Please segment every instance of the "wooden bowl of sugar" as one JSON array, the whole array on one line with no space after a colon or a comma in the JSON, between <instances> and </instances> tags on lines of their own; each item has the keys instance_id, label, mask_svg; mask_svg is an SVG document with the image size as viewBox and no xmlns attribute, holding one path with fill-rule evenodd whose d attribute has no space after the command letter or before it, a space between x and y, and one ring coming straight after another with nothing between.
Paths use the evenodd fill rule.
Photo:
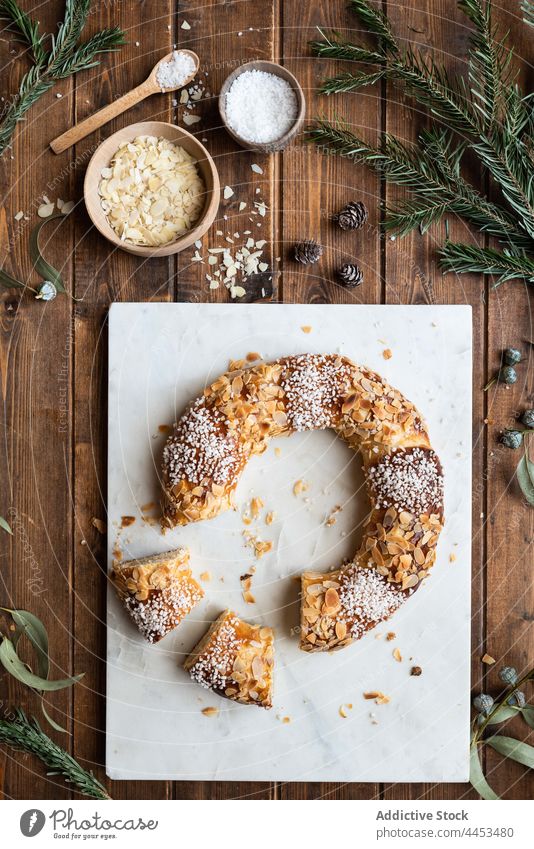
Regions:
<instances>
[{"instance_id":1,"label":"wooden bowl of sugar","mask_svg":"<svg viewBox=\"0 0 534 849\"><path fill-rule=\"evenodd\" d=\"M264 60L257 60L242 65L229 75L224 82L219 95L219 111L226 130L238 144L247 149L267 153L283 150L298 133L304 121L306 108L304 93L296 77L284 67L276 63Z\"/></svg>"},{"instance_id":2,"label":"wooden bowl of sugar","mask_svg":"<svg viewBox=\"0 0 534 849\"><path fill-rule=\"evenodd\" d=\"M173 255L191 246L206 233L216 216L220 200L220 181L214 161L204 146L191 134L176 125L164 122L148 121L129 125L108 137L95 151L87 168L84 184L84 199L89 216L96 227L114 246L135 255L148 257ZM147 177L149 185L130 191L127 185L129 169L132 184L139 184L151 168L157 172L161 166L158 157L161 153L165 159L180 157L175 166L176 173L169 173L168 167ZM118 153L127 149L129 145L132 149L131 169L126 163L120 175L114 171ZM147 137L156 140L147 147L134 141ZM187 199L189 207L184 210L180 206L184 191L188 192ZM183 185L181 176L184 170L190 174L189 185ZM140 168L135 163L136 149L143 158ZM169 179L174 185L173 193L169 193ZM137 204L132 205L132 194L136 199ZM165 220L160 227L158 216Z\"/></svg>"}]
</instances>

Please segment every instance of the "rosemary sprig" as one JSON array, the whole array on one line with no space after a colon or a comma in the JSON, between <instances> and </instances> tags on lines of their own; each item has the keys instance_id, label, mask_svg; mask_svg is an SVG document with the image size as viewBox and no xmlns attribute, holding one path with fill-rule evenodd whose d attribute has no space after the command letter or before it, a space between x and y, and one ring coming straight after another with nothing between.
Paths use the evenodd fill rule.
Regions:
<instances>
[{"instance_id":1,"label":"rosemary sprig","mask_svg":"<svg viewBox=\"0 0 534 849\"><path fill-rule=\"evenodd\" d=\"M18 709L14 720L0 720L0 742L5 744L16 750L34 754L48 769L47 775L61 775L67 783L74 784L83 795L96 799L110 799L104 787L91 772L84 770L78 762L67 752L55 743L43 732L35 718L28 719L23 711Z\"/></svg>"},{"instance_id":2,"label":"rosemary sprig","mask_svg":"<svg viewBox=\"0 0 534 849\"><path fill-rule=\"evenodd\" d=\"M117 27L103 29L85 42L79 41L90 10L91 0L66 0L64 17L55 35L40 35L38 22L33 21L18 5L16 0L0 0L0 18L8 21L8 29L16 33L17 39L28 46L35 64L22 78L18 91L4 111L0 121L0 154L9 144L17 125L36 101L60 80L98 64L100 54L118 49L124 43L123 32ZM47 41L50 49L44 48Z\"/></svg>"},{"instance_id":3,"label":"rosemary sprig","mask_svg":"<svg viewBox=\"0 0 534 849\"><path fill-rule=\"evenodd\" d=\"M502 243L500 249L447 243L439 253L444 271L487 274L497 277L497 284L517 278L534 283L534 113L531 95L524 95L516 83L512 53L492 22L492 0L459 0L459 6L473 24L470 46L468 79L452 79L438 62L410 47L400 47L388 20L370 0L351 0L351 7L369 31L377 37L377 49L361 47L321 33L323 40L310 44L317 56L350 61L356 66L323 82L322 91L327 94L355 90L384 79L398 84L431 114L438 124L432 130L421 133L413 146L386 134L376 147L361 140L343 121L318 119L308 135L322 150L365 162L389 182L405 187L409 197L387 212L385 227L404 235L416 227L423 231L452 212ZM491 197L480 192L461 172L465 151L470 150L492 178ZM534 1L523 0L522 9L526 22L534 25Z\"/></svg>"}]
</instances>

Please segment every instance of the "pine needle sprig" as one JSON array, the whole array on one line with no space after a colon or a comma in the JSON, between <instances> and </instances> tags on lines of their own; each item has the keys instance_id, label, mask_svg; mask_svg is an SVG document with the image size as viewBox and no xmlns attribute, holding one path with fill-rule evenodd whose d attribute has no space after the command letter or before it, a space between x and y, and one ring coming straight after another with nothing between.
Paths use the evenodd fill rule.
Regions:
<instances>
[{"instance_id":1,"label":"pine needle sprig","mask_svg":"<svg viewBox=\"0 0 534 849\"><path fill-rule=\"evenodd\" d=\"M91 0L66 0L64 18L54 36L39 35L38 24L30 19L14 0L0 0L0 17L9 20L8 29L14 29L19 40L23 42L31 49L35 64L22 78L17 94L9 102L0 119L0 154L9 144L18 122L24 119L27 112L35 102L59 80L97 65L101 54L116 50L125 42L123 32L117 27L103 29L84 42L79 41L90 10ZM48 39L50 50L45 50L45 43Z\"/></svg>"},{"instance_id":2,"label":"pine needle sprig","mask_svg":"<svg viewBox=\"0 0 534 849\"><path fill-rule=\"evenodd\" d=\"M308 135L323 151L365 162L390 183L403 187L409 196L387 211L385 228L403 235L418 227L422 233L449 213L455 214L484 233L501 241L501 251L446 243L441 253L442 267L448 271L481 273L497 276L499 283L519 277L534 283L534 95L521 93L513 66L513 51L492 21L492 0L459 0L459 6L473 25L470 38L468 78L452 78L441 64L412 47L400 48L389 22L371 0L355 0L350 4L368 30L378 38L378 50L351 44L333 35L311 43L313 52L321 57L352 62L356 67L325 80L321 89L325 94L354 91L384 79L398 85L435 119L433 130L420 133L414 146L383 133L381 145L373 146L356 136L344 122L318 119ZM491 176L491 198L466 179L462 172L463 156L468 151L476 156L483 172ZM526 21L534 26L534 0L523 0L522 9Z\"/></svg>"},{"instance_id":3,"label":"pine needle sprig","mask_svg":"<svg viewBox=\"0 0 534 849\"><path fill-rule=\"evenodd\" d=\"M33 61L39 65L43 63L45 58L46 53L43 44L43 37L39 32L39 23L33 20L20 8L15 0L0 0L0 19L8 21L7 30L15 34L18 41L24 44L29 48L32 54Z\"/></svg>"},{"instance_id":4,"label":"pine needle sprig","mask_svg":"<svg viewBox=\"0 0 534 849\"><path fill-rule=\"evenodd\" d=\"M48 775L60 775L67 783L75 785L83 795L96 799L110 799L105 788L92 773L84 770L78 762L68 753L50 739L41 729L36 719L28 719L22 710L17 710L13 720L0 720L0 742L5 744L18 751L23 751L35 755L48 769Z\"/></svg>"}]
</instances>

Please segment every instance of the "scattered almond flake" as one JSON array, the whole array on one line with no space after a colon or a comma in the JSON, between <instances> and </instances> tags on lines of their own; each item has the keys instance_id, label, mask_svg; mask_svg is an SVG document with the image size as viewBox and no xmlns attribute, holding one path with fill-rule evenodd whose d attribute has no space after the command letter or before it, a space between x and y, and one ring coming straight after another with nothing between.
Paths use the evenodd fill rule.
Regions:
<instances>
[{"instance_id":1,"label":"scattered almond flake","mask_svg":"<svg viewBox=\"0 0 534 849\"><path fill-rule=\"evenodd\" d=\"M191 25L185 20L184 20L181 25L181 29L185 30L189 30L191 29Z\"/></svg>"},{"instance_id":2,"label":"scattered almond flake","mask_svg":"<svg viewBox=\"0 0 534 849\"><path fill-rule=\"evenodd\" d=\"M380 691L370 691L363 694L364 699L369 700L374 700L376 704L386 704L390 702L390 697L387 696Z\"/></svg>"},{"instance_id":3,"label":"scattered almond flake","mask_svg":"<svg viewBox=\"0 0 534 849\"><path fill-rule=\"evenodd\" d=\"M399 648L395 648L392 653L394 658L397 662L402 662L403 659L400 651Z\"/></svg>"},{"instance_id":4,"label":"scattered almond flake","mask_svg":"<svg viewBox=\"0 0 534 849\"><path fill-rule=\"evenodd\" d=\"M24 216L24 212L23 211L19 211L14 215L14 219L17 221L21 220Z\"/></svg>"},{"instance_id":5,"label":"scattered almond flake","mask_svg":"<svg viewBox=\"0 0 534 849\"><path fill-rule=\"evenodd\" d=\"M293 488L293 494L296 496L303 492L308 491L310 485L301 479L299 479L294 483Z\"/></svg>"},{"instance_id":6,"label":"scattered almond flake","mask_svg":"<svg viewBox=\"0 0 534 849\"><path fill-rule=\"evenodd\" d=\"M248 352L246 356L246 360L249 362L254 362L263 359L262 355L258 352Z\"/></svg>"},{"instance_id":7,"label":"scattered almond flake","mask_svg":"<svg viewBox=\"0 0 534 849\"><path fill-rule=\"evenodd\" d=\"M245 603L250 604L255 604L255 598L253 594L249 591L244 591L242 594Z\"/></svg>"},{"instance_id":8,"label":"scattered almond flake","mask_svg":"<svg viewBox=\"0 0 534 849\"><path fill-rule=\"evenodd\" d=\"M275 518L275 513L272 511L268 513L267 514L265 518L265 523L270 526L273 522Z\"/></svg>"},{"instance_id":9,"label":"scattered almond flake","mask_svg":"<svg viewBox=\"0 0 534 849\"><path fill-rule=\"evenodd\" d=\"M383 352L383 357L386 361L387 360L391 359L393 355L391 350L388 348L386 348Z\"/></svg>"},{"instance_id":10,"label":"scattered almond flake","mask_svg":"<svg viewBox=\"0 0 534 849\"><path fill-rule=\"evenodd\" d=\"M336 523L337 519L337 515L342 509L341 505L336 505L332 510L327 519L325 523L328 527L332 526Z\"/></svg>"},{"instance_id":11,"label":"scattered almond flake","mask_svg":"<svg viewBox=\"0 0 534 849\"><path fill-rule=\"evenodd\" d=\"M274 453L276 457L280 457L282 452L280 447L275 447L274 449Z\"/></svg>"},{"instance_id":12,"label":"scattered almond flake","mask_svg":"<svg viewBox=\"0 0 534 849\"><path fill-rule=\"evenodd\" d=\"M264 173L262 168L258 165L256 164L252 164L251 166L251 170L255 173L259 174L263 174Z\"/></svg>"},{"instance_id":13,"label":"scattered almond flake","mask_svg":"<svg viewBox=\"0 0 534 849\"><path fill-rule=\"evenodd\" d=\"M179 100L180 104L184 104L188 102L189 97L187 89L183 89L180 94L180 96Z\"/></svg>"},{"instance_id":14,"label":"scattered almond flake","mask_svg":"<svg viewBox=\"0 0 534 849\"><path fill-rule=\"evenodd\" d=\"M380 632L375 634L375 638L376 640L381 639L382 635L382 633Z\"/></svg>"},{"instance_id":15,"label":"scattered almond flake","mask_svg":"<svg viewBox=\"0 0 534 849\"><path fill-rule=\"evenodd\" d=\"M44 218L48 217L53 214L54 210L54 203L46 202L38 207L37 213L39 217Z\"/></svg>"},{"instance_id":16,"label":"scattered almond flake","mask_svg":"<svg viewBox=\"0 0 534 849\"><path fill-rule=\"evenodd\" d=\"M260 497L254 497L251 501L250 507L252 518L256 518L259 516L261 508L264 508L264 503Z\"/></svg>"},{"instance_id":17,"label":"scattered almond flake","mask_svg":"<svg viewBox=\"0 0 534 849\"><path fill-rule=\"evenodd\" d=\"M391 641L395 639L396 637L396 633L394 632L388 632L386 635L386 640Z\"/></svg>"},{"instance_id":18,"label":"scattered almond flake","mask_svg":"<svg viewBox=\"0 0 534 849\"><path fill-rule=\"evenodd\" d=\"M186 115L183 115L183 122L188 126L190 126L197 123L201 121L201 117L197 115L188 114L184 114Z\"/></svg>"},{"instance_id":19,"label":"scattered almond flake","mask_svg":"<svg viewBox=\"0 0 534 849\"><path fill-rule=\"evenodd\" d=\"M94 516L91 520L92 525L95 527L100 534L105 535L107 531L107 525L105 521Z\"/></svg>"},{"instance_id":20,"label":"scattered almond flake","mask_svg":"<svg viewBox=\"0 0 534 849\"><path fill-rule=\"evenodd\" d=\"M410 674L411 676L415 676L416 677L421 675L422 673L422 668L419 666L413 666L411 669Z\"/></svg>"},{"instance_id":21,"label":"scattered almond flake","mask_svg":"<svg viewBox=\"0 0 534 849\"><path fill-rule=\"evenodd\" d=\"M262 262L260 262L258 266L260 272L263 272L267 271L268 267L268 263Z\"/></svg>"},{"instance_id":22,"label":"scattered almond flake","mask_svg":"<svg viewBox=\"0 0 534 849\"><path fill-rule=\"evenodd\" d=\"M244 297L246 294L246 290L241 286L235 286L231 287L230 292L232 298L239 297Z\"/></svg>"},{"instance_id":23,"label":"scattered almond flake","mask_svg":"<svg viewBox=\"0 0 534 849\"><path fill-rule=\"evenodd\" d=\"M289 716L285 716L281 718L282 723L284 724L288 724L291 722L291 718Z\"/></svg>"},{"instance_id":24,"label":"scattered almond flake","mask_svg":"<svg viewBox=\"0 0 534 849\"><path fill-rule=\"evenodd\" d=\"M348 717L347 710L351 710L353 706L351 703L346 703L348 704L343 704L340 706L338 711L340 716L343 718L347 718Z\"/></svg>"},{"instance_id":25,"label":"scattered almond flake","mask_svg":"<svg viewBox=\"0 0 534 849\"><path fill-rule=\"evenodd\" d=\"M214 290L218 288L219 286L219 285L218 281L211 280L209 286L210 290Z\"/></svg>"},{"instance_id":26,"label":"scattered almond flake","mask_svg":"<svg viewBox=\"0 0 534 849\"><path fill-rule=\"evenodd\" d=\"M60 207L60 211L65 215L69 214L73 210L75 206L75 202L73 201L69 201L62 203L62 206Z\"/></svg>"},{"instance_id":27,"label":"scattered almond flake","mask_svg":"<svg viewBox=\"0 0 534 849\"><path fill-rule=\"evenodd\" d=\"M243 531L243 536L245 539L246 545L254 550L256 557L259 559L265 554L270 552L273 547L273 543L269 541L263 541L248 531Z\"/></svg>"},{"instance_id":28,"label":"scattered almond flake","mask_svg":"<svg viewBox=\"0 0 534 849\"><path fill-rule=\"evenodd\" d=\"M308 325L303 325L305 326L301 326L301 330L306 334L308 334L312 331L312 327Z\"/></svg>"},{"instance_id":29,"label":"scattered almond flake","mask_svg":"<svg viewBox=\"0 0 534 849\"><path fill-rule=\"evenodd\" d=\"M247 204L246 202L242 201L239 204L239 211L243 211L246 208Z\"/></svg>"},{"instance_id":30,"label":"scattered almond flake","mask_svg":"<svg viewBox=\"0 0 534 849\"><path fill-rule=\"evenodd\" d=\"M260 216L265 217L267 208L265 203L264 201L258 202L254 201L254 205L257 209Z\"/></svg>"},{"instance_id":31,"label":"scattered almond flake","mask_svg":"<svg viewBox=\"0 0 534 849\"><path fill-rule=\"evenodd\" d=\"M224 199L228 199L234 195L234 190L228 185L224 187L223 194Z\"/></svg>"},{"instance_id":32,"label":"scattered almond flake","mask_svg":"<svg viewBox=\"0 0 534 849\"><path fill-rule=\"evenodd\" d=\"M207 582L211 581L211 574L209 571L205 571L199 574L201 575L199 576L201 580Z\"/></svg>"},{"instance_id":33,"label":"scattered almond flake","mask_svg":"<svg viewBox=\"0 0 534 849\"><path fill-rule=\"evenodd\" d=\"M204 716L209 716L207 717L216 716L219 712L219 708L215 707L206 707L201 711Z\"/></svg>"},{"instance_id":34,"label":"scattered almond flake","mask_svg":"<svg viewBox=\"0 0 534 849\"><path fill-rule=\"evenodd\" d=\"M454 562L455 562L457 558L455 553L451 553L449 556L449 562L453 563Z\"/></svg>"},{"instance_id":35,"label":"scattered almond flake","mask_svg":"<svg viewBox=\"0 0 534 849\"><path fill-rule=\"evenodd\" d=\"M485 664L490 665L494 664L496 662L494 658L490 655L486 653L485 653L481 659L481 662Z\"/></svg>"}]
</instances>

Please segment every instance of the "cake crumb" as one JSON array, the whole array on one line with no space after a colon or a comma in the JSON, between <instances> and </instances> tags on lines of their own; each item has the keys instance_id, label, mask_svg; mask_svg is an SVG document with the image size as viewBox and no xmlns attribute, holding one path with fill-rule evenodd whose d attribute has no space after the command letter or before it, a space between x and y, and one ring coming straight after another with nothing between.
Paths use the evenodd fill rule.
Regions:
<instances>
[{"instance_id":1,"label":"cake crumb","mask_svg":"<svg viewBox=\"0 0 534 849\"><path fill-rule=\"evenodd\" d=\"M219 709L216 707L210 706L205 708L201 711L204 716L215 716L219 713Z\"/></svg>"},{"instance_id":2,"label":"cake crumb","mask_svg":"<svg viewBox=\"0 0 534 849\"><path fill-rule=\"evenodd\" d=\"M486 653L485 653L481 659L481 662L485 664L490 665L494 664L496 662L494 658L490 655Z\"/></svg>"},{"instance_id":3,"label":"cake crumb","mask_svg":"<svg viewBox=\"0 0 534 849\"><path fill-rule=\"evenodd\" d=\"M420 676L422 673L422 668L419 666L414 666L411 668L410 675L413 676Z\"/></svg>"},{"instance_id":4,"label":"cake crumb","mask_svg":"<svg viewBox=\"0 0 534 849\"><path fill-rule=\"evenodd\" d=\"M306 334L307 334L311 333L312 329L312 326L308 325L303 325L305 326L301 326L301 330Z\"/></svg>"},{"instance_id":5,"label":"cake crumb","mask_svg":"<svg viewBox=\"0 0 534 849\"><path fill-rule=\"evenodd\" d=\"M383 357L386 361L387 360L391 359L393 355L391 349L387 348L383 350Z\"/></svg>"}]
</instances>

